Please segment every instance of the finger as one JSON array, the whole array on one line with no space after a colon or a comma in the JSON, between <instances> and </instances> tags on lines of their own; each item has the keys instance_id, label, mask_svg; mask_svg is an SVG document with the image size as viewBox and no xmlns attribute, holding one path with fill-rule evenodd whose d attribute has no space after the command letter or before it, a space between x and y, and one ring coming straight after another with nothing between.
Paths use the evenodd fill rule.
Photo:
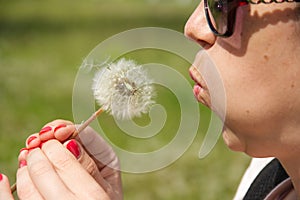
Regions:
<instances>
[{"instance_id":1,"label":"finger","mask_svg":"<svg viewBox=\"0 0 300 200\"><path fill-rule=\"evenodd\" d=\"M119 166L118 159L115 154L112 148L106 142L103 138L99 136L97 132L92 129L91 127L87 127L78 136L80 141L86 149L89 154L93 157L97 164L99 169L101 169L107 166L111 167L111 168L119 170Z\"/></svg>"},{"instance_id":2,"label":"finger","mask_svg":"<svg viewBox=\"0 0 300 200\"><path fill-rule=\"evenodd\" d=\"M33 183L36 187L36 188L42 196L46 199L54 199L59 197L59 199L70 199L70 192L56 172L51 163L44 154L39 148L36 148L29 153L27 157L27 167L29 175Z\"/></svg>"},{"instance_id":3,"label":"finger","mask_svg":"<svg viewBox=\"0 0 300 200\"><path fill-rule=\"evenodd\" d=\"M12 196L9 183L8 179L4 174L0 174L0 200L13 200L13 196Z\"/></svg>"},{"instance_id":4,"label":"finger","mask_svg":"<svg viewBox=\"0 0 300 200\"><path fill-rule=\"evenodd\" d=\"M45 126L50 126L54 127L60 125L61 124L72 125L73 123L73 122L66 120L61 119L57 119L55 120L54 120L46 124Z\"/></svg>"},{"instance_id":5,"label":"finger","mask_svg":"<svg viewBox=\"0 0 300 200\"><path fill-rule=\"evenodd\" d=\"M41 143L41 141L39 137L38 133L35 133L31 135L26 139L26 147L30 149L33 148L39 147L39 146Z\"/></svg>"},{"instance_id":6,"label":"finger","mask_svg":"<svg viewBox=\"0 0 300 200\"><path fill-rule=\"evenodd\" d=\"M20 167L17 172L17 191L19 199L34 200L42 200L43 198L33 183L29 175L28 170L24 161L23 159L23 164L21 160L20 165Z\"/></svg>"},{"instance_id":7,"label":"finger","mask_svg":"<svg viewBox=\"0 0 300 200\"><path fill-rule=\"evenodd\" d=\"M73 139L64 143L64 145L77 159L81 165L100 185L106 192L108 192L112 190L110 185L109 184L102 176L96 164L93 159L92 159L75 139Z\"/></svg>"},{"instance_id":8,"label":"finger","mask_svg":"<svg viewBox=\"0 0 300 200\"><path fill-rule=\"evenodd\" d=\"M52 163L60 177L68 188L76 195L81 197L82 199L85 198L89 199L97 197L99 198L99 196L103 197L104 199L108 197L105 192L93 178L93 177L89 175L87 171L83 168L73 155L60 143L56 140L50 140L41 147L45 154Z\"/></svg>"},{"instance_id":9,"label":"finger","mask_svg":"<svg viewBox=\"0 0 300 200\"><path fill-rule=\"evenodd\" d=\"M44 142L54 138L54 134L53 127L49 125L45 125L39 132L39 137L42 142Z\"/></svg>"},{"instance_id":10,"label":"finger","mask_svg":"<svg viewBox=\"0 0 300 200\"><path fill-rule=\"evenodd\" d=\"M19 156L18 154L18 158L19 164L21 161L25 161L27 157L28 153L29 152L27 148L22 148L20 151Z\"/></svg>"},{"instance_id":11,"label":"finger","mask_svg":"<svg viewBox=\"0 0 300 200\"><path fill-rule=\"evenodd\" d=\"M83 145L87 151L87 152L95 162L97 166L101 173L101 175L110 185L113 189L116 197L113 199L122 199L122 192L121 177L120 170L119 161L111 146L108 145L103 138L99 136L97 132L90 127L85 128L77 137Z\"/></svg>"},{"instance_id":12,"label":"finger","mask_svg":"<svg viewBox=\"0 0 300 200\"><path fill-rule=\"evenodd\" d=\"M59 119L48 123L40 130L39 134L40 140L44 142L55 138L54 134L58 129L66 127L68 125L72 125L73 123L69 121L65 120Z\"/></svg>"},{"instance_id":13,"label":"finger","mask_svg":"<svg viewBox=\"0 0 300 200\"><path fill-rule=\"evenodd\" d=\"M73 134L76 130L76 128L74 124L72 124L66 125L62 124L57 126L56 127L54 130L54 135L55 139L59 140L60 142L64 142L73 135Z\"/></svg>"}]
</instances>

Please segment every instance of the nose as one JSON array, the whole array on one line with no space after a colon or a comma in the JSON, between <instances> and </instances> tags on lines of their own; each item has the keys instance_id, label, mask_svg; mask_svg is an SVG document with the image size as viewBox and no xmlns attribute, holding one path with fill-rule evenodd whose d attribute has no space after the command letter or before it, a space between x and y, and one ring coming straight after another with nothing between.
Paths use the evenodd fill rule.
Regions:
<instances>
[{"instance_id":1,"label":"nose","mask_svg":"<svg viewBox=\"0 0 300 200\"><path fill-rule=\"evenodd\" d=\"M204 11L204 4L202 0L201 2L190 17L185 26L185 31L184 29L185 35L186 37L191 39L193 40L199 44L205 49L207 49L214 45L216 41L216 37L210 29L207 23Z\"/></svg>"}]
</instances>

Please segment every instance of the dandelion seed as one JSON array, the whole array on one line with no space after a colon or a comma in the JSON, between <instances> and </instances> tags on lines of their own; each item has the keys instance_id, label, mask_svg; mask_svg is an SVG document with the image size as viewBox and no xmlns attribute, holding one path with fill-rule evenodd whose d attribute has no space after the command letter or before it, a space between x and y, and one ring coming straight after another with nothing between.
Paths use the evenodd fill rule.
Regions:
<instances>
[{"instance_id":1,"label":"dandelion seed","mask_svg":"<svg viewBox=\"0 0 300 200\"><path fill-rule=\"evenodd\" d=\"M83 130L104 111L108 111L112 115L118 119L130 119L141 115L148 112L150 108L154 103L153 97L154 93L152 82L148 77L145 70L142 67L131 60L127 60L123 58L116 63L107 64L107 67L101 67L106 63L100 64L101 69L96 73L92 87L95 99L101 107L97 111L92 114L90 118L80 125L77 129L69 138L74 138ZM93 63L88 63L85 59L83 67L88 67L89 71L93 66L100 66ZM12 184L11 189L12 194L16 189L16 184Z\"/></svg>"},{"instance_id":2,"label":"dandelion seed","mask_svg":"<svg viewBox=\"0 0 300 200\"><path fill-rule=\"evenodd\" d=\"M137 65L134 61L122 58L115 63L109 63L106 67L102 67L96 74L94 78L92 88L96 102L102 107L94 113L91 117L80 126L73 137L74 137L85 128L104 111L106 111L116 118L119 119L130 119L134 117L138 117L148 112L151 106L155 103L153 99L154 93L153 83L148 77L146 72L141 65Z\"/></svg>"},{"instance_id":3,"label":"dandelion seed","mask_svg":"<svg viewBox=\"0 0 300 200\"><path fill-rule=\"evenodd\" d=\"M98 104L102 106L102 108L118 119L130 119L134 117L139 116L143 113L147 113L151 105L154 103L153 98L153 89L152 82L147 76L146 72L141 65L137 65L133 60L126 60L123 58L117 62L109 64L106 68L102 68L96 75L94 79L94 83L92 88L94 92L94 96Z\"/></svg>"}]
</instances>

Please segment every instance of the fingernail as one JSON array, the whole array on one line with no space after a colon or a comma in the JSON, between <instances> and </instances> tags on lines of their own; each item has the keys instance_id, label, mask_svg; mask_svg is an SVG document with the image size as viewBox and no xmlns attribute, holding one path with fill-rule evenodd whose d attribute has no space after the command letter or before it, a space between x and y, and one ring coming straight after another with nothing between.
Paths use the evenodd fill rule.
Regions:
<instances>
[{"instance_id":1,"label":"fingernail","mask_svg":"<svg viewBox=\"0 0 300 200\"><path fill-rule=\"evenodd\" d=\"M41 135L52 130L52 127L48 126L47 126L43 128L42 128L39 133L39 135Z\"/></svg>"},{"instance_id":2,"label":"fingernail","mask_svg":"<svg viewBox=\"0 0 300 200\"><path fill-rule=\"evenodd\" d=\"M56 128L55 126L54 132L56 132L58 129L66 127L68 125L62 124L60 126L59 124Z\"/></svg>"},{"instance_id":3,"label":"fingernail","mask_svg":"<svg viewBox=\"0 0 300 200\"><path fill-rule=\"evenodd\" d=\"M24 157L22 158L26 158L28 154L29 153L28 148L22 148L20 151L19 156Z\"/></svg>"},{"instance_id":4,"label":"fingernail","mask_svg":"<svg viewBox=\"0 0 300 200\"><path fill-rule=\"evenodd\" d=\"M27 145L29 145L33 140L37 138L36 136L33 136L29 137L27 141Z\"/></svg>"},{"instance_id":5,"label":"fingernail","mask_svg":"<svg viewBox=\"0 0 300 200\"><path fill-rule=\"evenodd\" d=\"M80 149L76 141L77 140L72 139L66 146L67 149L77 158L79 158L80 154Z\"/></svg>"},{"instance_id":6,"label":"fingernail","mask_svg":"<svg viewBox=\"0 0 300 200\"><path fill-rule=\"evenodd\" d=\"M20 148L20 153L25 150L28 150L28 148L22 148L21 150Z\"/></svg>"},{"instance_id":7,"label":"fingernail","mask_svg":"<svg viewBox=\"0 0 300 200\"><path fill-rule=\"evenodd\" d=\"M33 150L36 148L28 148L28 154Z\"/></svg>"},{"instance_id":8,"label":"fingernail","mask_svg":"<svg viewBox=\"0 0 300 200\"><path fill-rule=\"evenodd\" d=\"M3 179L3 176L0 172L0 181L4 180Z\"/></svg>"},{"instance_id":9,"label":"fingernail","mask_svg":"<svg viewBox=\"0 0 300 200\"><path fill-rule=\"evenodd\" d=\"M19 168L21 168L27 165L27 164L26 160L21 160L19 163Z\"/></svg>"}]
</instances>

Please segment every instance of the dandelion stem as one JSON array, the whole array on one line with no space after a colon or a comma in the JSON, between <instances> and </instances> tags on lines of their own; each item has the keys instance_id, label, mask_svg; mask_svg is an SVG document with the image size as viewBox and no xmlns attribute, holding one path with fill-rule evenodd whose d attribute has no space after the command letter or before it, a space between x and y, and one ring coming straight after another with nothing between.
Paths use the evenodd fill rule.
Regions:
<instances>
[{"instance_id":1,"label":"dandelion stem","mask_svg":"<svg viewBox=\"0 0 300 200\"><path fill-rule=\"evenodd\" d=\"M81 124L75 132L71 135L69 139L73 139L74 138L82 131L93 121L104 111L102 107L100 108L89 117L85 122ZM11 185L10 190L11 188L11 193L14 193L16 190L16 183L15 183Z\"/></svg>"},{"instance_id":2,"label":"dandelion stem","mask_svg":"<svg viewBox=\"0 0 300 200\"><path fill-rule=\"evenodd\" d=\"M93 121L103 112L103 108L101 106L97 111L92 114L85 122L81 124L78 128L73 134L72 136L71 134L71 138L74 138L82 131Z\"/></svg>"},{"instance_id":3,"label":"dandelion stem","mask_svg":"<svg viewBox=\"0 0 300 200\"><path fill-rule=\"evenodd\" d=\"M15 183L11 185L10 190L11 188L11 193L14 193L16 190L16 183Z\"/></svg>"}]
</instances>

